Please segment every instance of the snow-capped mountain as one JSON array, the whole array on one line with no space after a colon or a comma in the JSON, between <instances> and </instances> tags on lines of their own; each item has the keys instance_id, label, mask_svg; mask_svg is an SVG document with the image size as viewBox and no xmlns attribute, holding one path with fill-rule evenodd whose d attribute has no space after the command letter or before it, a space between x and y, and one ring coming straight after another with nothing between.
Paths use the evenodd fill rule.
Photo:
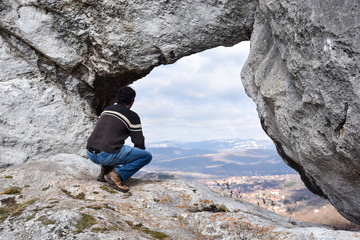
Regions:
<instances>
[{"instance_id":1,"label":"snow-capped mountain","mask_svg":"<svg viewBox=\"0 0 360 240\"><path fill-rule=\"evenodd\" d=\"M171 147L189 149L210 149L218 151L229 150L238 150L261 149L275 149L274 143L270 140L265 140L243 139L228 139L224 140L209 140L193 142L186 142L166 141L154 143L150 143L148 147L151 148L167 148Z\"/></svg>"},{"instance_id":2,"label":"snow-capped mountain","mask_svg":"<svg viewBox=\"0 0 360 240\"><path fill-rule=\"evenodd\" d=\"M213 140L197 142L187 142L189 143L180 142L166 141L157 143L149 144L147 149L153 154L153 161L146 168L151 171L172 173L187 177L216 178L221 178L235 176L292 174L296 172L285 164L278 154L273 143L269 140L230 139L228 140Z\"/></svg>"}]
</instances>

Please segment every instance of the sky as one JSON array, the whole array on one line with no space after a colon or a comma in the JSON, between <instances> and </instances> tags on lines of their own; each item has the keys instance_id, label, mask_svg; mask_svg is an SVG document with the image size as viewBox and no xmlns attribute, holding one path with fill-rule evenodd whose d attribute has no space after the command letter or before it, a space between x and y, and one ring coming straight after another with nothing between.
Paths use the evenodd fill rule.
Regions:
<instances>
[{"instance_id":1,"label":"sky","mask_svg":"<svg viewBox=\"0 0 360 240\"><path fill-rule=\"evenodd\" d=\"M247 139L269 139L261 127L255 104L245 93L240 76L240 72L249 54L250 42L242 42L232 47L219 47L185 57L170 65L164 65L154 68L152 72L145 77L129 85L134 88L137 94L132 110L138 113L141 120L146 142L151 143L165 141L193 142L194 141L228 139L234 138Z\"/></svg>"}]
</instances>

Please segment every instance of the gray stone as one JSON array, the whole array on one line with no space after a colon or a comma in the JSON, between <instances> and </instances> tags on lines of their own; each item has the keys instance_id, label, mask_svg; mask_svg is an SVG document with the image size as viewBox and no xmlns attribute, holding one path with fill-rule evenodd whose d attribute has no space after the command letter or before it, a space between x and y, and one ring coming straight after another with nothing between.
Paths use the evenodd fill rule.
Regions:
<instances>
[{"instance_id":1,"label":"gray stone","mask_svg":"<svg viewBox=\"0 0 360 240\"><path fill-rule=\"evenodd\" d=\"M1 115L0 124L0 152L0 167L6 166L10 164L18 164L26 161L50 156L55 153L82 153L84 142L84 137L92 128L93 111L89 103L89 97L94 95L90 91L84 92L84 88L79 81L43 57L17 39L3 32L0 37L1 69L6 69L0 82L0 109Z\"/></svg>"},{"instance_id":2,"label":"gray stone","mask_svg":"<svg viewBox=\"0 0 360 240\"><path fill-rule=\"evenodd\" d=\"M359 1L313 1L309 2L297 1L260 1L251 42L251 54L242 72L242 78L247 92L256 103L263 128L275 143L280 154L287 163L299 172L307 187L315 193L329 199L342 215L354 222L360 223L360 210L358 203L360 198L359 165L360 154L358 145L360 139L358 122L360 118L359 103L360 90L359 86L360 36Z\"/></svg>"},{"instance_id":3,"label":"gray stone","mask_svg":"<svg viewBox=\"0 0 360 240\"><path fill-rule=\"evenodd\" d=\"M0 111L0 168L46 158L62 153L72 153L84 156L85 142L100 111L113 100L116 89L146 75L155 67L162 64L171 64L182 57L220 45L229 46L251 38L251 54L241 75L247 92L257 104L260 118L265 131L272 138L285 162L297 170L310 190L330 200L340 213L353 222L360 223L359 190L359 129L358 125L360 88L359 81L359 2L355 0L306 1L268 0L251 1L211 0L182 1L168 0L159 1L93 0L72 1L66 0L2 0L0 4Z\"/></svg>"}]
</instances>

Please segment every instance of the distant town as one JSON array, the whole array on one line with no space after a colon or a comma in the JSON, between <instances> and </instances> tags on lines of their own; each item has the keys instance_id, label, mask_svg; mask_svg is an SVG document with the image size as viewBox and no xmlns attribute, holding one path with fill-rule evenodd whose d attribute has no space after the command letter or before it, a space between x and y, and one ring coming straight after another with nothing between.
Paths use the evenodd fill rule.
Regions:
<instances>
[{"instance_id":1,"label":"distant town","mask_svg":"<svg viewBox=\"0 0 360 240\"><path fill-rule=\"evenodd\" d=\"M341 216L331 204L326 200L312 193L306 188L298 175L273 175L269 176L254 176L232 177L220 180L199 180L208 186L211 190L236 199L240 201L246 201L275 212L286 217L289 217L289 221L298 220L308 222L326 224L332 226L338 229L351 230L359 230L360 226L353 224Z\"/></svg>"}]
</instances>

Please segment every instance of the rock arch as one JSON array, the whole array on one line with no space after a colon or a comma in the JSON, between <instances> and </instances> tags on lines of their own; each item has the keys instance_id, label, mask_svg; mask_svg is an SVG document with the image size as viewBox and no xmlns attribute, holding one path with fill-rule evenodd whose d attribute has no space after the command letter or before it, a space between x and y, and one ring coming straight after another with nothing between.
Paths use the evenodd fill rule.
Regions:
<instances>
[{"instance_id":1,"label":"rock arch","mask_svg":"<svg viewBox=\"0 0 360 240\"><path fill-rule=\"evenodd\" d=\"M359 129L358 125L360 88L358 63L360 59L359 2L354 0L344 2L336 0L326 1L317 0L310 3L302 1L255 1L247 0L175 1L171 0L157 1L103 1L85 0L79 1L21 0L17 1L5 0L0 3L0 88L1 104L0 135L1 147L0 166L33 160L60 153L79 153L96 117L95 108L98 112L115 89L148 74L156 65L173 63L181 57L220 45L229 46L251 38L252 49L242 76L247 92L257 104L263 127L276 144L280 153L286 162L298 170L308 187L314 192L328 198L345 217L356 223L360 223L360 209L357 202L360 198Z\"/></svg>"}]
</instances>

